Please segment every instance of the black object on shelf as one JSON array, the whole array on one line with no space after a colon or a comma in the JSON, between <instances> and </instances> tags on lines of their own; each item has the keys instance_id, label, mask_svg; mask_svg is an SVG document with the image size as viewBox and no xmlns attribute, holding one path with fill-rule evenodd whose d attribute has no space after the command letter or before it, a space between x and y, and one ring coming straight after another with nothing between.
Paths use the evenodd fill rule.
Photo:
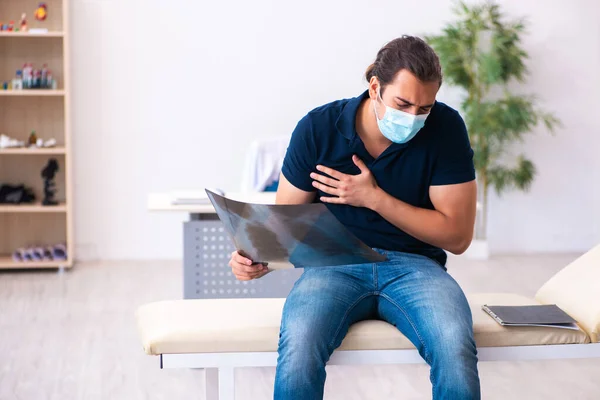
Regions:
<instances>
[{"instance_id":1,"label":"black object on shelf","mask_svg":"<svg viewBox=\"0 0 600 400\"><path fill-rule=\"evenodd\" d=\"M30 187L29 189L23 185L12 185L4 184L0 186L0 204L14 204L33 203L35 200L35 195Z\"/></svg>"},{"instance_id":2,"label":"black object on shelf","mask_svg":"<svg viewBox=\"0 0 600 400\"><path fill-rule=\"evenodd\" d=\"M42 171L41 175L44 180L44 197L41 205L57 205L58 203L54 198L56 192L54 179L56 174L59 170L58 161L52 157Z\"/></svg>"}]
</instances>

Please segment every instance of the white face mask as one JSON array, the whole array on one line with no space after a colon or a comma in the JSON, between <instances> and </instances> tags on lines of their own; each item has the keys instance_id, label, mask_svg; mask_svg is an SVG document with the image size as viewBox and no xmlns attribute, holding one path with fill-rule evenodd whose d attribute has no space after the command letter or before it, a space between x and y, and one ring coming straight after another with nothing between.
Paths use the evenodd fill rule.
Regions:
<instances>
[{"instance_id":1,"label":"white face mask","mask_svg":"<svg viewBox=\"0 0 600 400\"><path fill-rule=\"evenodd\" d=\"M382 134L392 142L401 144L410 141L423 127L429 114L415 115L399 110L393 108L386 105L381 97L379 87L377 91L378 98L385 107L386 109L383 119L379 119L376 102L373 103L378 126Z\"/></svg>"}]
</instances>

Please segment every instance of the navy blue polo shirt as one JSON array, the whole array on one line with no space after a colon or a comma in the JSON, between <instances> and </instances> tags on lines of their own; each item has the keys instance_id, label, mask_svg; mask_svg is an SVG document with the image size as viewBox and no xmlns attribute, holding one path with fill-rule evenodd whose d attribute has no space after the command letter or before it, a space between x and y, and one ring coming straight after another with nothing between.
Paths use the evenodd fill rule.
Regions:
<instances>
[{"instance_id":1,"label":"navy blue polo shirt","mask_svg":"<svg viewBox=\"0 0 600 400\"><path fill-rule=\"evenodd\" d=\"M374 176L379 186L386 192L394 197L414 206L427 209L434 209L429 196L429 187L433 185L445 185L463 183L475 179L472 151L464 122L458 112L445 104L436 101L424 126L412 140L404 144L392 143L376 160L368 153L355 128L356 115L361 102L369 97L366 90L360 97L336 101L316 108L300 120L292 135L281 172L293 186L305 191L315 191L309 174L317 171L316 166L320 164L347 174L359 174L360 170L353 164L352 155L356 154L363 160ZM325 203L329 209L352 233L369 246L389 250L420 254L431 258L445 267L446 253L439 248L418 240L393 225L375 212L367 208ZM319 191L317 198L329 195Z\"/></svg>"}]
</instances>

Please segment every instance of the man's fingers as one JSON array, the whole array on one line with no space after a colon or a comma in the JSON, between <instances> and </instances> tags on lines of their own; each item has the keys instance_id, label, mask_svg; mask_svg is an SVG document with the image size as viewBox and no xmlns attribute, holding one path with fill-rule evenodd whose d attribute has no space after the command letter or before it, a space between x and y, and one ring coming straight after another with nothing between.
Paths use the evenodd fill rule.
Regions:
<instances>
[{"instance_id":1,"label":"man's fingers","mask_svg":"<svg viewBox=\"0 0 600 400\"><path fill-rule=\"evenodd\" d=\"M239 271L241 271L247 273L252 273L259 272L263 270L263 268L262 264L260 264L249 266L241 264L240 263L237 267L233 267L235 268Z\"/></svg>"},{"instance_id":2,"label":"man's fingers","mask_svg":"<svg viewBox=\"0 0 600 400\"><path fill-rule=\"evenodd\" d=\"M346 202L343 198L337 197L331 197L324 196L320 197L320 200L325 203L338 204L346 204Z\"/></svg>"},{"instance_id":3,"label":"man's fingers","mask_svg":"<svg viewBox=\"0 0 600 400\"><path fill-rule=\"evenodd\" d=\"M313 181L312 185L316 188L328 194L330 194L335 196L339 196L339 190L323 184L319 182L315 181Z\"/></svg>"},{"instance_id":4,"label":"man's fingers","mask_svg":"<svg viewBox=\"0 0 600 400\"><path fill-rule=\"evenodd\" d=\"M239 254L240 253L236 251L232 253L232 259L237 262L241 264L247 265L251 265L253 261Z\"/></svg>"},{"instance_id":5,"label":"man's fingers","mask_svg":"<svg viewBox=\"0 0 600 400\"><path fill-rule=\"evenodd\" d=\"M249 259L241 255L240 255L238 251L231 252L231 258L228 265L232 268L232 271L236 278L241 281L246 281L254 279L259 278L269 272L268 268L262 264L255 264Z\"/></svg>"},{"instance_id":6,"label":"man's fingers","mask_svg":"<svg viewBox=\"0 0 600 400\"><path fill-rule=\"evenodd\" d=\"M367 172L369 171L366 165L357 155L353 155L352 158L352 159L355 164L361 171L362 172Z\"/></svg>"},{"instance_id":7,"label":"man's fingers","mask_svg":"<svg viewBox=\"0 0 600 400\"><path fill-rule=\"evenodd\" d=\"M261 270L253 272L245 272L241 270L239 270L233 269L234 274L238 280L250 280L259 278L263 276L267 273L268 273L268 269L265 268L264 270Z\"/></svg>"},{"instance_id":8,"label":"man's fingers","mask_svg":"<svg viewBox=\"0 0 600 400\"><path fill-rule=\"evenodd\" d=\"M323 175L315 173L311 173L310 176L313 179L331 187L338 187L339 181L337 180L326 177Z\"/></svg>"},{"instance_id":9,"label":"man's fingers","mask_svg":"<svg viewBox=\"0 0 600 400\"><path fill-rule=\"evenodd\" d=\"M321 165L317 165L316 169L338 180L340 180L344 179L347 175L337 171L331 168L326 167Z\"/></svg>"}]
</instances>

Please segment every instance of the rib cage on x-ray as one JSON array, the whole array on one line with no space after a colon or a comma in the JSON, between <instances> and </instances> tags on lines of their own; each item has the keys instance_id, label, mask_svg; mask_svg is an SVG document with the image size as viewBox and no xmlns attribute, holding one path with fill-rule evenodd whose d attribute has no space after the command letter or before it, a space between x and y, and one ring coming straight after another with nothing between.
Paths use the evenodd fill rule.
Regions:
<instances>
[{"instance_id":1,"label":"rib cage on x-ray","mask_svg":"<svg viewBox=\"0 0 600 400\"><path fill-rule=\"evenodd\" d=\"M324 204L282 205L251 204L231 200L207 190L208 195L226 229L232 238L237 249L253 261L271 264L290 263L297 268L346 265L379 262L384 261L386 257L371 249L343 226Z\"/></svg>"}]
</instances>

